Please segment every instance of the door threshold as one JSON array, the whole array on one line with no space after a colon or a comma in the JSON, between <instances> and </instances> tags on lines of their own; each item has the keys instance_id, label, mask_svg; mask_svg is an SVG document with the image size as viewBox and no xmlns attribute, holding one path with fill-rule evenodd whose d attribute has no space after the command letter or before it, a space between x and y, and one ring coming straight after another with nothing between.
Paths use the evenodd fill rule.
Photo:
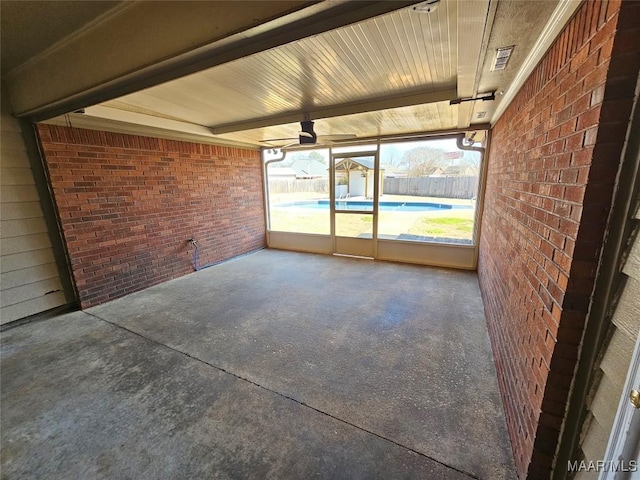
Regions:
<instances>
[{"instance_id":1,"label":"door threshold","mask_svg":"<svg viewBox=\"0 0 640 480\"><path fill-rule=\"evenodd\" d=\"M369 260L375 260L374 257L364 256L347 254L337 253L332 253L333 256L338 256L342 257L353 258Z\"/></svg>"}]
</instances>

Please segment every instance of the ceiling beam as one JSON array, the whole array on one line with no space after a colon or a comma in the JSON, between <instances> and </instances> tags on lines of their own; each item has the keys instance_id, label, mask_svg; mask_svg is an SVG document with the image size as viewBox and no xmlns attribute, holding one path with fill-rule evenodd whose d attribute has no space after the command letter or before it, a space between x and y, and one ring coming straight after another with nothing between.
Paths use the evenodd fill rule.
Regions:
<instances>
[{"instance_id":1,"label":"ceiling beam","mask_svg":"<svg viewBox=\"0 0 640 480\"><path fill-rule=\"evenodd\" d=\"M245 148L256 149L262 146L251 143L232 140L214 136L208 128L199 125L132 112L115 109L102 106L95 106L86 108L84 113L72 113L59 116L46 120L44 123L69 127L99 130L118 133L156 137L182 141L232 146Z\"/></svg>"},{"instance_id":2,"label":"ceiling beam","mask_svg":"<svg viewBox=\"0 0 640 480\"><path fill-rule=\"evenodd\" d=\"M8 73L5 79L15 114L39 121L102 102L300 39L390 12L410 5L416 1L351 1L343 0L319 2L282 0L250 3L229 1L221 2L131 2L128 7L75 35L71 35L59 45Z\"/></svg>"},{"instance_id":3,"label":"ceiling beam","mask_svg":"<svg viewBox=\"0 0 640 480\"><path fill-rule=\"evenodd\" d=\"M477 87L483 59L481 52L486 46L492 21L490 17L490 0L461 0L458 5L458 9L457 74L458 98L474 98L477 94ZM460 103L457 108L458 118L458 128L467 128L470 124L474 102ZM493 11L495 15L495 6Z\"/></svg>"},{"instance_id":4,"label":"ceiling beam","mask_svg":"<svg viewBox=\"0 0 640 480\"><path fill-rule=\"evenodd\" d=\"M358 137L357 142L363 142L377 140L379 139L382 143L388 143L396 141L408 141L431 140L435 137L450 138L454 138L471 131L479 131L488 130L492 127L487 123L482 123L480 124L475 124L468 129L460 129L456 128L450 129L434 130L425 132L402 134L378 135L370 137Z\"/></svg>"},{"instance_id":5,"label":"ceiling beam","mask_svg":"<svg viewBox=\"0 0 640 480\"><path fill-rule=\"evenodd\" d=\"M432 92L426 92L417 94L393 96L380 99L369 99L365 101L347 103L325 107L319 107L309 110L293 112L239 122L214 126L210 127L212 132L217 135L298 122L302 121L305 115L309 115L312 120L333 117L411 106L416 105L450 101L456 98L457 92L455 88Z\"/></svg>"},{"instance_id":6,"label":"ceiling beam","mask_svg":"<svg viewBox=\"0 0 640 480\"><path fill-rule=\"evenodd\" d=\"M74 114L70 114L75 117L79 115L83 117L95 117L103 119L147 126L149 127L158 128L199 135L210 137L214 137L212 130L207 127L183 121L174 120L141 113L124 110L101 105L95 105L97 106L87 107L82 114Z\"/></svg>"}]
</instances>

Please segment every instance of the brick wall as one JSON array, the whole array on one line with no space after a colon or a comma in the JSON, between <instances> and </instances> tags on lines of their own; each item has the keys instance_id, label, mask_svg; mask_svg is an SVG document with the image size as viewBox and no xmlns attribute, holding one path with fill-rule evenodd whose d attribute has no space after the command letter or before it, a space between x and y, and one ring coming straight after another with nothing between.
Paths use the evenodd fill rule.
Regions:
<instances>
[{"instance_id":1,"label":"brick wall","mask_svg":"<svg viewBox=\"0 0 640 480\"><path fill-rule=\"evenodd\" d=\"M192 248L187 241L192 236L200 242L200 264L223 260L265 246L261 163L258 151L40 124L38 128L41 143L82 309L192 272Z\"/></svg>"},{"instance_id":2,"label":"brick wall","mask_svg":"<svg viewBox=\"0 0 640 480\"><path fill-rule=\"evenodd\" d=\"M638 74L637 28L632 20L638 18L640 2L584 2L493 129L479 259L479 279L518 473L521 478L549 478L593 288Z\"/></svg>"}]
</instances>

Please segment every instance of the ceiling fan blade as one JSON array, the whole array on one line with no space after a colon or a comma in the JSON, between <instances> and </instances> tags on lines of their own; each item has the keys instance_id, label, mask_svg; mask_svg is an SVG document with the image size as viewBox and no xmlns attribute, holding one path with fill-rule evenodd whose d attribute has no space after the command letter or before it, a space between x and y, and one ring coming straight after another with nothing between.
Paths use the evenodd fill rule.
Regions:
<instances>
[{"instance_id":1,"label":"ceiling fan blade","mask_svg":"<svg viewBox=\"0 0 640 480\"><path fill-rule=\"evenodd\" d=\"M298 132L298 137L275 138L262 140L259 142L267 144L272 147L291 150L294 147L307 147L319 144L329 145L335 141L342 141L357 138L357 135L351 134L316 135L314 128L314 122L310 120L305 120L301 122L301 131ZM279 142L289 142L285 145L275 145Z\"/></svg>"},{"instance_id":2,"label":"ceiling fan blade","mask_svg":"<svg viewBox=\"0 0 640 480\"><path fill-rule=\"evenodd\" d=\"M286 138L276 138L270 139L260 140L261 143L266 143L284 141L288 141L295 140L298 138L296 137L288 137Z\"/></svg>"},{"instance_id":3,"label":"ceiling fan blade","mask_svg":"<svg viewBox=\"0 0 640 480\"><path fill-rule=\"evenodd\" d=\"M331 135L318 135L318 140L327 141L335 141L352 139L357 138L357 134L335 134Z\"/></svg>"},{"instance_id":4,"label":"ceiling fan blade","mask_svg":"<svg viewBox=\"0 0 640 480\"><path fill-rule=\"evenodd\" d=\"M299 142L295 142L278 148L284 152L291 152L308 150L310 148L314 147L314 145L306 145L300 144Z\"/></svg>"}]
</instances>

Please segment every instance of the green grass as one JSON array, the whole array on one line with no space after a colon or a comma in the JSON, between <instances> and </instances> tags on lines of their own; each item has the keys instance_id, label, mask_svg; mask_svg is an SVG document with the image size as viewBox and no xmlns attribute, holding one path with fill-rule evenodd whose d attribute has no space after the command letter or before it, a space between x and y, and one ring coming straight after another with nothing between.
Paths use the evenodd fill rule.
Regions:
<instances>
[{"instance_id":1,"label":"green grass","mask_svg":"<svg viewBox=\"0 0 640 480\"><path fill-rule=\"evenodd\" d=\"M275 208L271 212L271 229L275 231L294 232L299 233L330 234L329 212L315 212L306 214L304 213L279 211Z\"/></svg>"},{"instance_id":2,"label":"green grass","mask_svg":"<svg viewBox=\"0 0 640 480\"><path fill-rule=\"evenodd\" d=\"M427 223L438 225L443 225L452 226L459 230L469 232L473 231L473 219L450 217L444 217L446 218L441 218L425 219Z\"/></svg>"},{"instance_id":3,"label":"green grass","mask_svg":"<svg viewBox=\"0 0 640 480\"><path fill-rule=\"evenodd\" d=\"M440 236L452 238L471 238L473 231L474 222L473 218L455 217L442 217L428 218L422 218L411 227L408 233L419 235L436 236Z\"/></svg>"}]
</instances>

